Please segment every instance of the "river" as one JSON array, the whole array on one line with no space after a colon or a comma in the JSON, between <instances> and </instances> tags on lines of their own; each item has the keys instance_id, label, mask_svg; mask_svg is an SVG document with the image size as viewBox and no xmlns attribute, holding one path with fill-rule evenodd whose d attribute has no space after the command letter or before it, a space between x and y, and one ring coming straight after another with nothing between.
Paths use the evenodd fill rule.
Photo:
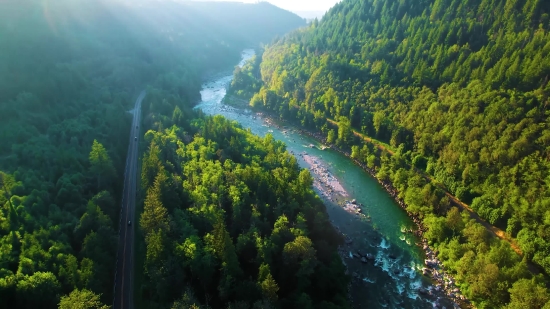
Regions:
<instances>
[{"instance_id":1,"label":"river","mask_svg":"<svg viewBox=\"0 0 550 309\"><path fill-rule=\"evenodd\" d=\"M324 199L331 220L352 242L343 247L344 259L353 278L352 289L353 308L435 308L435 297L427 296L434 288L430 279L423 276L421 271L425 255L421 248L415 245L420 240L411 234L402 232L415 227L414 223L389 195L377 181L346 157L331 149L321 150L321 145L315 140L307 136L301 135L294 128L285 128L272 125L256 113L228 106L222 103L232 76L228 75L210 80L203 84L201 95L202 100L196 107L208 114L222 115L238 122L245 128L250 128L253 133L262 136L272 134L274 138L282 141L287 145L287 149L296 155L301 166L310 169L317 180L316 191L321 197L323 191L318 189L326 188L326 177L332 177L333 182L328 184L341 185L340 193L328 198L334 202ZM364 215L358 215L345 210L342 205L354 199ZM364 263L352 255L358 250L363 254L371 254L374 259ZM254 50L244 50L240 66L254 54Z\"/></svg>"}]
</instances>

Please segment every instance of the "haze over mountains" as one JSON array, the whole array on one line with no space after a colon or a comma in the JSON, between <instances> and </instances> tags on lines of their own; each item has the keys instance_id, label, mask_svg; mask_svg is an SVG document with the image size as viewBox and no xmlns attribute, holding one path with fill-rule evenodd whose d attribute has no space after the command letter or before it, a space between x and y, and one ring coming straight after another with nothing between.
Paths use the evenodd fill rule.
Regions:
<instances>
[{"instance_id":1,"label":"haze over mountains","mask_svg":"<svg viewBox=\"0 0 550 309\"><path fill-rule=\"evenodd\" d=\"M339 1L335 0L319 0L315 1L309 0L302 0L298 1L290 0L275 0L269 1L261 0L263 1L253 0L216 0L222 2L238 2L251 4L252 3L271 3L271 4L294 13L303 18L308 20L312 20L316 18L320 19L326 11L327 11ZM209 0L188 0L188 2L209 2Z\"/></svg>"}]
</instances>

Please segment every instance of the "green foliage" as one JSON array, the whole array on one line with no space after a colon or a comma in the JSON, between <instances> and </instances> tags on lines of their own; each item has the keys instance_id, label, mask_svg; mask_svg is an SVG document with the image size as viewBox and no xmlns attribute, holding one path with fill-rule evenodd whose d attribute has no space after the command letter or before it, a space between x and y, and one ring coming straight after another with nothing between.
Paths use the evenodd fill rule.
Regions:
<instances>
[{"instance_id":1,"label":"green foliage","mask_svg":"<svg viewBox=\"0 0 550 309\"><path fill-rule=\"evenodd\" d=\"M513 284L512 288L510 289L511 301L506 308L508 309L525 308L548 308L550 305L550 295L546 289L541 285L533 280L521 279Z\"/></svg>"},{"instance_id":2,"label":"green foliage","mask_svg":"<svg viewBox=\"0 0 550 309\"><path fill-rule=\"evenodd\" d=\"M338 308L350 307L345 300L347 280L338 256L334 260L318 258L318 248L336 255L337 235L328 222L323 204L313 193L311 176L308 171L299 169L296 159L285 150L285 146L269 135L261 139L236 124L219 116L209 117L194 115L189 132L173 126L161 131L148 131L148 141L151 151L143 157L142 176L157 173L148 185L140 225L144 233L147 254L145 264L147 300L155 305L162 306L172 302L174 308L204 304L218 308L271 308L284 307L301 308L299 304L324 305ZM169 206L162 191L162 182L174 183L173 193L182 198ZM320 281L339 282L330 287L330 293L316 293L318 276L324 277ZM192 287L195 293L189 294L187 287ZM193 136L184 144L185 136ZM171 123L167 118L163 128ZM151 167L148 162L155 162Z\"/></svg>"},{"instance_id":3,"label":"green foliage","mask_svg":"<svg viewBox=\"0 0 550 309\"><path fill-rule=\"evenodd\" d=\"M97 189L99 192L101 183L100 181L102 175L107 177L112 175L115 173L113 165L111 160L106 150L103 145L94 140L92 146L89 156L90 166L90 170L93 174L97 175Z\"/></svg>"},{"instance_id":4,"label":"green foliage","mask_svg":"<svg viewBox=\"0 0 550 309\"><path fill-rule=\"evenodd\" d=\"M547 221L550 205L550 165L549 90L548 77L550 73L550 6L548 2L503 0L489 1L431 0L415 1L345 0L334 6L322 19L275 42L263 51L260 64L255 60L251 64L262 83L258 92L250 94L252 106L326 134L328 142L352 151L352 156L375 170L379 179L392 182L407 205L407 210L423 219L427 229L426 237L442 249L451 244L462 248L449 255L448 262L452 271L459 271L458 261L468 261L474 275L458 276L465 285L465 292L481 307L501 307L511 303L510 289L517 280L530 280L530 275L518 270L513 276L501 264L485 258L495 248L500 248L500 242L492 240L485 227L463 219L435 183L470 205L483 219L514 236L526 258L550 273L550 226ZM390 160L384 152L359 152L362 145L351 137L354 130L400 149ZM240 84L234 84L229 91L240 92ZM473 282L479 274L481 281ZM426 182L422 174L431 178Z\"/></svg>"},{"instance_id":5,"label":"green foliage","mask_svg":"<svg viewBox=\"0 0 550 309\"><path fill-rule=\"evenodd\" d=\"M21 278L17 284L16 290L18 301L22 306L24 308L35 308L38 306L55 306L59 297L60 285L54 274L50 272L36 272L30 276L26 275Z\"/></svg>"},{"instance_id":6,"label":"green foliage","mask_svg":"<svg viewBox=\"0 0 550 309\"><path fill-rule=\"evenodd\" d=\"M230 103L235 103L231 100L237 97L237 99L246 101L251 99L255 93L259 91L262 83L260 77L259 66L261 62L261 49L256 54L241 67L236 67L233 73L233 78L231 82L230 87L224 99ZM259 103L255 103L252 105L256 105Z\"/></svg>"},{"instance_id":7,"label":"green foliage","mask_svg":"<svg viewBox=\"0 0 550 309\"><path fill-rule=\"evenodd\" d=\"M295 15L266 4L243 6L239 4L197 4L143 1L31 1L1 4L0 51L0 135L2 142L0 155L0 308L46 308L87 306L101 308L112 301L113 284L120 202L131 115L137 94L146 87L148 92L142 108L143 122L151 129L167 120L187 130L190 126L190 107L200 96L201 77L214 71L230 68L239 58L241 50L301 25L303 21ZM145 163L149 169L142 175L143 185L155 192L148 201L147 214L159 215L159 222L150 222L147 274L161 278L166 274L162 263L171 248L165 240L175 231L170 213L181 203L182 196L172 194L174 186L181 186L181 180L170 177L180 166L167 166L161 174L157 168L170 156L176 159L176 142L167 145L164 141L157 145L163 150L162 157L152 148ZM209 267L211 252L201 252L201 260ZM221 16L220 7L233 14ZM271 26L264 31L259 25ZM159 280L160 291L165 281Z\"/></svg>"},{"instance_id":8,"label":"green foliage","mask_svg":"<svg viewBox=\"0 0 550 309\"><path fill-rule=\"evenodd\" d=\"M67 296L62 296L59 305L59 309L106 309L110 308L110 307L101 303L99 294L97 295L90 291L85 289L81 290L75 289Z\"/></svg>"}]
</instances>

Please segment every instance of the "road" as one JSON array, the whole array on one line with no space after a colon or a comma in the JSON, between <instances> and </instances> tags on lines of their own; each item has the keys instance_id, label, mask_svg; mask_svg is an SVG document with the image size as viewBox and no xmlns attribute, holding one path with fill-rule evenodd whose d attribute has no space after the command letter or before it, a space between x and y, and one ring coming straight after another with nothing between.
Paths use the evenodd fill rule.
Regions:
<instances>
[{"instance_id":1,"label":"road","mask_svg":"<svg viewBox=\"0 0 550 309\"><path fill-rule=\"evenodd\" d=\"M146 92L142 91L136 101L134 109L132 124L130 132L128 151L125 170L121 212L119 223L119 239L117 252L116 269L114 284L114 294L113 309L120 309L133 308L133 277L134 255L135 214L135 205L137 178L139 131L141 104ZM131 225L127 224L131 220Z\"/></svg>"}]
</instances>

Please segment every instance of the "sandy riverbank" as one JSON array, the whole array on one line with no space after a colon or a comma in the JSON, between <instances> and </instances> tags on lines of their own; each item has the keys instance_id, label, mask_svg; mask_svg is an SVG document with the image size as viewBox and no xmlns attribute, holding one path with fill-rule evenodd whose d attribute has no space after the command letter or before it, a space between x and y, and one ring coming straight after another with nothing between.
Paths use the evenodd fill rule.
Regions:
<instances>
[{"instance_id":1,"label":"sandy riverbank","mask_svg":"<svg viewBox=\"0 0 550 309\"><path fill-rule=\"evenodd\" d=\"M319 190L326 196L328 197L334 194L344 197L349 196L338 180L330 173L326 167L320 164L319 159L313 156L306 154L299 154L310 167L310 170L314 176L314 186Z\"/></svg>"}]
</instances>

